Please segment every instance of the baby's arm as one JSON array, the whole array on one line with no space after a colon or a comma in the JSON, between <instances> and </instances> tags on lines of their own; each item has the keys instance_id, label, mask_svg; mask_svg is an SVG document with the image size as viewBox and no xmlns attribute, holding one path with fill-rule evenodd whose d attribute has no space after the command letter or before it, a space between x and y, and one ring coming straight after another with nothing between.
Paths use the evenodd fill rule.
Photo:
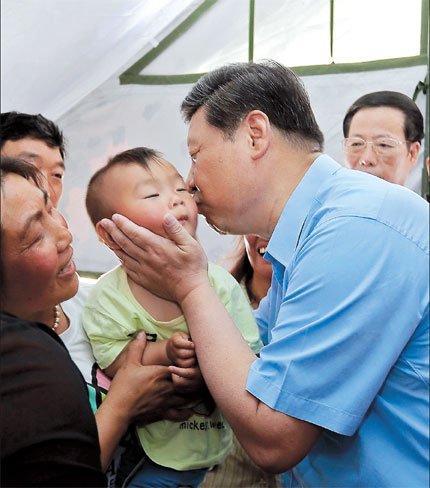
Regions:
<instances>
[{"instance_id":1,"label":"baby's arm","mask_svg":"<svg viewBox=\"0 0 430 488\"><path fill-rule=\"evenodd\" d=\"M183 368L193 367L196 361L195 358L194 343L190 341L190 337L185 332L175 332L169 339L157 342L148 342L144 351L142 358L142 365L163 365L168 366L173 364ZM113 379L116 373L123 363L125 356L125 347L110 366L104 369L105 373Z\"/></svg>"}]
</instances>

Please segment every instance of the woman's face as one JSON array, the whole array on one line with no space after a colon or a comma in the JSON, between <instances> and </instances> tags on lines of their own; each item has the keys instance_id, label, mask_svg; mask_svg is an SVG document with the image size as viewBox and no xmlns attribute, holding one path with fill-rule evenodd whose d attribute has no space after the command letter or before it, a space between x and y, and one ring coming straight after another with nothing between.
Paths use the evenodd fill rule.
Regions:
<instances>
[{"instance_id":1,"label":"woman's face","mask_svg":"<svg viewBox=\"0 0 430 488\"><path fill-rule=\"evenodd\" d=\"M245 235L244 238L247 255L254 272L254 276L258 276L262 279L266 280L270 283L272 275L272 264L263 257L266 251L266 248L268 244L268 241L256 236L250 235Z\"/></svg>"},{"instance_id":2,"label":"woman's face","mask_svg":"<svg viewBox=\"0 0 430 488\"><path fill-rule=\"evenodd\" d=\"M73 251L71 245L72 237L63 218L47 198L47 194L38 188L31 182L16 174L8 174L3 180L1 204L1 232L3 280L2 309L23 318L32 318L33 314L43 311L71 297L78 291L78 281L75 264L72 259Z\"/></svg>"}]
</instances>

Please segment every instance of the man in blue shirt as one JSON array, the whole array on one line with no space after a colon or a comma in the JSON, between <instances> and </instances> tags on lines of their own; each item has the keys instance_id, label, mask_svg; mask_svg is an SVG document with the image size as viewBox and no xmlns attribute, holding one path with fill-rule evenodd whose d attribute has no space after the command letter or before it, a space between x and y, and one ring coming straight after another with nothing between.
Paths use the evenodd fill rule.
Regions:
<instances>
[{"instance_id":1,"label":"man in blue shirt","mask_svg":"<svg viewBox=\"0 0 430 488\"><path fill-rule=\"evenodd\" d=\"M123 249L117 254L136 279L161 295L178 301L187 319L201 370L211 393L246 450L258 465L271 472L289 471L282 476L284 486L356 486L419 487L428 486L428 413L429 231L427 203L411 191L366 174L344 168L322 153L323 138L312 112L306 92L292 71L270 60L262 63L241 63L220 68L203 76L182 103L182 113L190 124L187 141L192 162L188 183L201 212L213 227L233 234L254 234L270 239L266 255L273 265L272 287L256 313L264 346L257 360L235 329L233 323L208 282L206 258L201 248L169 214L164 219L165 229L172 240L163 239L117 215L103 224Z\"/></svg>"},{"instance_id":2,"label":"man in blue shirt","mask_svg":"<svg viewBox=\"0 0 430 488\"><path fill-rule=\"evenodd\" d=\"M247 390L269 406L325 428L309 455L282 481L295 476L307 486L424 486L428 471L428 287L428 215L420 197L376 178L344 169L328 157L322 155L312 165L289 200L272 235L266 257L272 262L275 276L269 295L261 304L257 317L266 346L261 352L261 358L254 362L248 377Z\"/></svg>"}]
</instances>

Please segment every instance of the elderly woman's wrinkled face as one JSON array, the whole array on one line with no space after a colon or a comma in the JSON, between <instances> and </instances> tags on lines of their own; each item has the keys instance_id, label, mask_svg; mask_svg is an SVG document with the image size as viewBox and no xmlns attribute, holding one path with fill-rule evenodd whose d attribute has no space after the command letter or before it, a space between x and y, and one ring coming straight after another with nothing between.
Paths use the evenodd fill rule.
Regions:
<instances>
[{"instance_id":1,"label":"elderly woman's wrinkled face","mask_svg":"<svg viewBox=\"0 0 430 488\"><path fill-rule=\"evenodd\" d=\"M72 237L63 218L47 198L47 194L21 176L9 173L3 180L1 204L1 232L3 281L2 285L3 291L2 295L3 309L22 318L30 318L33 314L47 309L71 297L77 292L78 282L75 265L72 259L73 251L71 245Z\"/></svg>"}]
</instances>

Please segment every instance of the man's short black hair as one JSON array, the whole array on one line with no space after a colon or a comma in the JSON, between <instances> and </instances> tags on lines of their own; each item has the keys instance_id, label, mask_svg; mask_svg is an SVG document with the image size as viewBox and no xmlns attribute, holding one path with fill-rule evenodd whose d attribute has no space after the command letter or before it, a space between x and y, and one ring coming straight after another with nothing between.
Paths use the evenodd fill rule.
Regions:
<instances>
[{"instance_id":1,"label":"man's short black hair","mask_svg":"<svg viewBox=\"0 0 430 488\"><path fill-rule=\"evenodd\" d=\"M405 140L409 142L420 142L424 136L423 117L419 109L413 100L403 93L391 91L378 91L363 95L354 102L348 110L343 121L343 129L344 137L348 137L350 126L352 119L357 112L363 108L382 107L390 107L400 110L405 116L404 128Z\"/></svg>"},{"instance_id":2,"label":"man's short black hair","mask_svg":"<svg viewBox=\"0 0 430 488\"><path fill-rule=\"evenodd\" d=\"M1 113L0 119L1 135L0 147L1 149L8 140L15 141L28 137L43 141L51 148L58 148L64 161L65 153L65 141L62 132L57 125L40 114L34 115L12 111L10 112Z\"/></svg>"},{"instance_id":3,"label":"man's short black hair","mask_svg":"<svg viewBox=\"0 0 430 488\"><path fill-rule=\"evenodd\" d=\"M210 72L200 78L182 102L181 111L186 122L189 122L194 114L201 106L205 106L206 119L209 124L223 131L228 138L232 139L243 117L252 110L260 110L266 114L271 124L284 133L286 137L297 143L319 152L323 150L324 137L315 119L307 93L301 81L292 70L273 60L265 60L258 62L238 63L226 65Z\"/></svg>"}]
</instances>

